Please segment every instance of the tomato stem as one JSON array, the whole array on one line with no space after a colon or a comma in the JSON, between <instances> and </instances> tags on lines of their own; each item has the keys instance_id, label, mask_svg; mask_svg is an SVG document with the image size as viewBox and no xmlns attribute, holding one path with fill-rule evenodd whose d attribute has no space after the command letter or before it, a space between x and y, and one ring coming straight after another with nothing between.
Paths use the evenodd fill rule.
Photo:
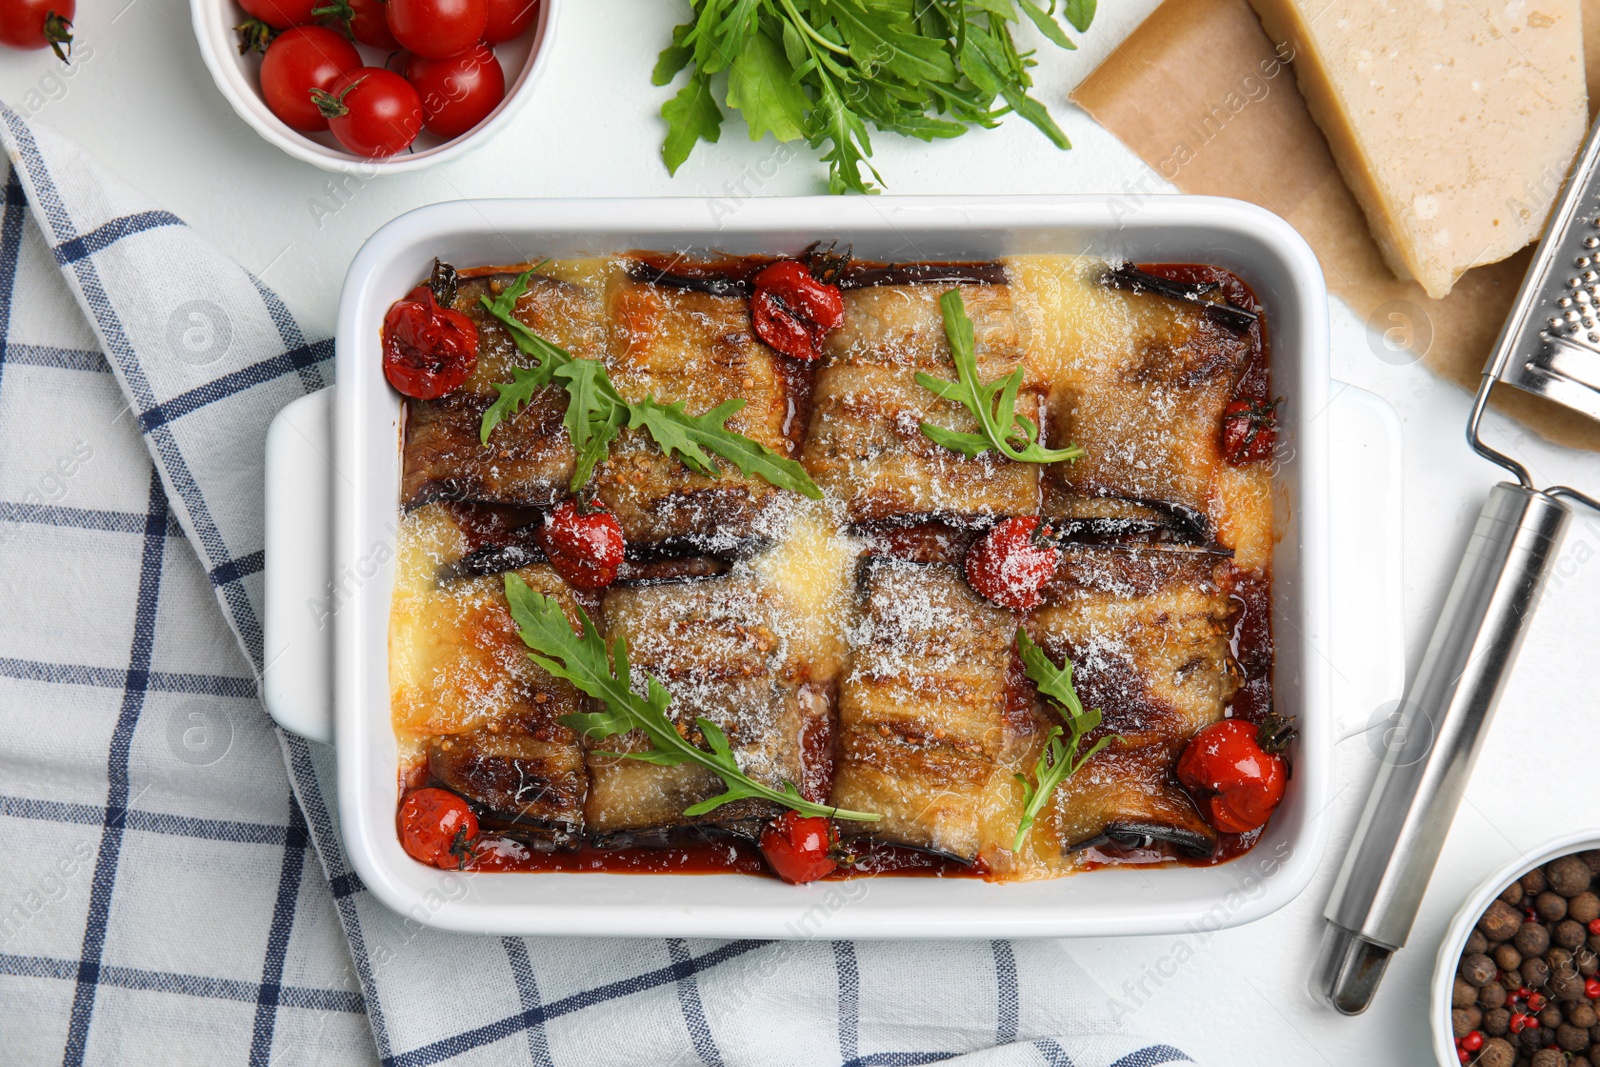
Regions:
<instances>
[{"instance_id":1,"label":"tomato stem","mask_svg":"<svg viewBox=\"0 0 1600 1067\"><path fill-rule=\"evenodd\" d=\"M350 109L344 102L346 96L367 79L364 75L348 85L337 95L320 88L310 89L310 98L316 105L324 118L330 119L342 117L348 114Z\"/></svg>"},{"instance_id":2,"label":"tomato stem","mask_svg":"<svg viewBox=\"0 0 1600 1067\"><path fill-rule=\"evenodd\" d=\"M70 65L70 56L73 39L71 20L63 17L50 9L46 15L44 26L44 37L59 60Z\"/></svg>"},{"instance_id":3,"label":"tomato stem","mask_svg":"<svg viewBox=\"0 0 1600 1067\"><path fill-rule=\"evenodd\" d=\"M1264 753L1277 754L1284 752L1297 734L1293 717L1285 717L1270 713L1262 722L1257 734L1257 743Z\"/></svg>"}]
</instances>

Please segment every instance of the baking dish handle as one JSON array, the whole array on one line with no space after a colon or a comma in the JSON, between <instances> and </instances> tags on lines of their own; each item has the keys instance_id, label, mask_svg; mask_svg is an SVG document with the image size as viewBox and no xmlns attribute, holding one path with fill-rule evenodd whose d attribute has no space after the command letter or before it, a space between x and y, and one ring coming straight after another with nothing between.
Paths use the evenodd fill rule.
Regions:
<instances>
[{"instance_id":1,"label":"baking dish handle","mask_svg":"<svg viewBox=\"0 0 1600 1067\"><path fill-rule=\"evenodd\" d=\"M319 742L333 743L332 686L332 621L330 603L333 502L333 386L295 400L279 412L269 427L266 444L264 664L261 695L271 716L282 728Z\"/></svg>"}]
</instances>

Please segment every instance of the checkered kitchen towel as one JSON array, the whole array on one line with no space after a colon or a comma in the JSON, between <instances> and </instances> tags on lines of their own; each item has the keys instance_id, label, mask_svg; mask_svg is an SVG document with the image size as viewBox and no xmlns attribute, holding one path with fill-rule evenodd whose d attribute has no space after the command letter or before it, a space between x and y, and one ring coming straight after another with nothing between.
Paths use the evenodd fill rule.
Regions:
<instances>
[{"instance_id":1,"label":"checkered kitchen towel","mask_svg":"<svg viewBox=\"0 0 1600 1067\"><path fill-rule=\"evenodd\" d=\"M1151 1065L1188 1059L1118 1028L1118 1010L1056 943L867 943L483 938L441 934L388 912L366 893L341 852L330 751L272 729L255 695L261 659L262 457L266 424L287 401L330 384L330 341L308 341L276 295L165 212L151 208L80 150L0 105L0 134L9 158L0 228L0 871L0 1064L225 1064L382 1063L691 1064L917 1064L956 1058L967 1064Z\"/></svg>"}]
</instances>

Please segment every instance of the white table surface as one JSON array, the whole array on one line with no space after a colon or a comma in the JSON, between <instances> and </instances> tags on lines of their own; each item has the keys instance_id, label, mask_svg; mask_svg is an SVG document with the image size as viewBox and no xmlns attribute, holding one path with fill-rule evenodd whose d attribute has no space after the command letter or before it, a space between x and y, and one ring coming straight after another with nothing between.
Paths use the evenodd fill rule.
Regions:
<instances>
[{"instance_id":1,"label":"white table surface","mask_svg":"<svg viewBox=\"0 0 1600 1067\"><path fill-rule=\"evenodd\" d=\"M79 34L88 54L65 81L48 53L0 53L0 98L17 107L35 89L45 102L30 117L65 132L277 289L311 332L331 333L342 273L367 234L397 214L425 203L468 196L701 195L797 195L823 191L824 170L803 151L767 181L752 180L774 144L750 142L736 117L725 124L721 145L700 147L675 179L659 163L661 91L647 81L656 52L686 5L655 0L567 0L551 64L535 97L496 141L457 162L420 173L359 182L297 163L259 139L218 95L200 59L182 0L114 0L80 5ZM1429 890L1409 946L1395 958L1377 1004L1360 1019L1340 1018L1312 1001L1305 990L1329 883L1365 792L1375 758L1363 732L1392 687L1372 633L1342 634L1331 654L1340 683L1340 791L1332 843L1317 881L1292 905L1266 920L1219 934L1074 941L1065 947L1132 1010L1134 1024L1213 1065L1431 1063L1425 1008L1436 943L1461 900L1492 868L1558 834L1600 823L1594 801L1596 631L1600 629L1600 514L1578 516ZM1332 304L1335 376L1385 397L1404 427L1404 584L1400 589L1373 582L1375 597L1401 598L1408 663L1415 665L1494 469L1470 455L1462 436L1469 398L1419 368L1383 361L1364 324L1338 302ZM875 160L894 193L1087 193L1164 188L1135 157L1066 101L1066 92L1157 4L1156 0L1108 3L1078 53L1042 49L1037 88L1077 147L1062 154L1021 120L932 146L880 136ZM1496 421L1492 435L1544 480L1600 489L1600 458L1553 449L1516 427ZM1340 503L1373 509L1366 498Z\"/></svg>"}]
</instances>

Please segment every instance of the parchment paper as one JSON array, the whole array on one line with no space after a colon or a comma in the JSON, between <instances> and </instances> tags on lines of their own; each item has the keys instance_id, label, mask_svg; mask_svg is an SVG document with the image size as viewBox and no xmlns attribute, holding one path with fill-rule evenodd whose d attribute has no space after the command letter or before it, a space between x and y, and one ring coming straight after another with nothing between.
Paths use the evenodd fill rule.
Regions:
<instances>
[{"instance_id":1,"label":"parchment paper","mask_svg":"<svg viewBox=\"0 0 1600 1067\"><path fill-rule=\"evenodd\" d=\"M1317 253L1331 290L1368 321L1373 357L1398 365L1419 361L1450 382L1473 391L1532 256L1529 248L1500 263L1469 270L1443 300L1430 299L1416 283L1396 279L1383 262L1359 206L1341 180L1326 143L1297 90L1293 72L1261 28L1247 0L1167 0L1071 94L1074 101L1183 192L1234 197L1265 206L1293 224ZM1570 447L1600 451L1600 425L1558 405L1500 385L1492 402L1545 438ZM1600 99L1600 0L1584 0L1584 37L1591 115ZM1153 181L1149 189L1125 189L1129 212L1160 187Z\"/></svg>"}]
</instances>

